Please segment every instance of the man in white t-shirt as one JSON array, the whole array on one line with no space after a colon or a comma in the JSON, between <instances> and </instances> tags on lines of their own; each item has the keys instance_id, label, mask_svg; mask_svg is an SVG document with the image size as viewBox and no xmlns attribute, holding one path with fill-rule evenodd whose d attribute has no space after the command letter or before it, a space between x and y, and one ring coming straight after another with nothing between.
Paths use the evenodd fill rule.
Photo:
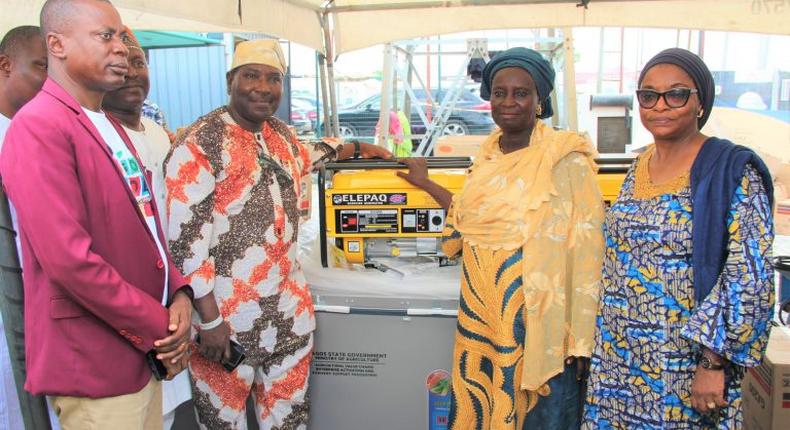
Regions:
<instances>
[{"instance_id":1,"label":"man in white t-shirt","mask_svg":"<svg viewBox=\"0 0 790 430\"><path fill-rule=\"evenodd\" d=\"M152 184L153 192L160 214L163 230L167 232L167 222L165 199L166 191L163 176L163 163L170 149L170 141L165 129L152 120L142 115L142 107L150 88L149 71L144 52L136 38L130 29L126 28L126 36L123 41L129 49L128 63L129 67L125 83L121 88L106 93L102 103L103 110L119 121L129 136L140 160L144 166L151 174L153 179Z\"/></svg>"},{"instance_id":2,"label":"man in white t-shirt","mask_svg":"<svg viewBox=\"0 0 790 430\"><path fill-rule=\"evenodd\" d=\"M121 88L106 93L102 103L103 110L119 121L129 137L145 170L149 172L152 178L152 193L157 205L163 230L167 233L166 190L163 174L163 163L170 149L170 140L164 128L152 120L142 115L142 108L150 87L148 66L141 46L131 30L126 28L124 42L129 49L128 61L129 65L125 83ZM187 372L181 372L173 380L163 382L163 400L164 428L169 429L174 421L176 407L192 397Z\"/></svg>"}]
</instances>

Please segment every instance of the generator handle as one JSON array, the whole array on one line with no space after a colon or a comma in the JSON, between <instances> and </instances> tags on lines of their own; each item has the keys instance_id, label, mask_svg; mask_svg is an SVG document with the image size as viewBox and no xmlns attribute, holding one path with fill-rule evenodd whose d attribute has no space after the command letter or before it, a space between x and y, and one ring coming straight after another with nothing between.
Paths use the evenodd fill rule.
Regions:
<instances>
[{"instance_id":1,"label":"generator handle","mask_svg":"<svg viewBox=\"0 0 790 430\"><path fill-rule=\"evenodd\" d=\"M630 166L633 162L635 158L630 156L620 157L612 157L608 156L606 157L599 157L594 160L598 165L624 164Z\"/></svg>"},{"instance_id":2,"label":"generator handle","mask_svg":"<svg viewBox=\"0 0 790 430\"><path fill-rule=\"evenodd\" d=\"M627 173L634 160L634 157L601 157L594 160L598 167L598 173L618 173L622 174Z\"/></svg>"},{"instance_id":3,"label":"generator handle","mask_svg":"<svg viewBox=\"0 0 790 430\"><path fill-rule=\"evenodd\" d=\"M354 159L327 163L323 166L327 171L358 170L399 169L407 169L407 166L400 163L395 159ZM470 157L426 157L427 168L432 169L464 169L468 168L472 165L472 161ZM625 173L633 162L633 158L629 157L608 157L604 158L598 158L594 161L599 165L599 171L603 173Z\"/></svg>"},{"instance_id":4,"label":"generator handle","mask_svg":"<svg viewBox=\"0 0 790 430\"><path fill-rule=\"evenodd\" d=\"M598 167L598 173L615 173L624 174L628 172L630 165L603 165Z\"/></svg>"},{"instance_id":5,"label":"generator handle","mask_svg":"<svg viewBox=\"0 0 790 430\"><path fill-rule=\"evenodd\" d=\"M351 170L368 170L391 169L409 169L406 165L400 163L395 159L354 159L327 163L325 165L325 169L330 171ZM432 169L464 169L469 168L472 164L471 158L467 157L426 157L427 168Z\"/></svg>"},{"instance_id":6,"label":"generator handle","mask_svg":"<svg viewBox=\"0 0 790 430\"><path fill-rule=\"evenodd\" d=\"M320 258L322 267L328 268L327 247L326 211L325 200L326 169L325 166L320 166L318 173L318 191L319 197L318 201L319 211L319 222Z\"/></svg>"}]
</instances>

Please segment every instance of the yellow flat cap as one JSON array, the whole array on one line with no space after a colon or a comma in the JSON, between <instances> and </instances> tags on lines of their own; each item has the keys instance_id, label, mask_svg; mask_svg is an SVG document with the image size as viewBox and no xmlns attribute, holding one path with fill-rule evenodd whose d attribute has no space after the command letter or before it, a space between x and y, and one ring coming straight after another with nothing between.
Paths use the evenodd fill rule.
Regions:
<instances>
[{"instance_id":1,"label":"yellow flat cap","mask_svg":"<svg viewBox=\"0 0 790 430\"><path fill-rule=\"evenodd\" d=\"M261 39L241 42L236 46L231 67L231 71L243 65L252 64L261 64L270 66L278 70L284 74L287 67L286 60L278 40L272 39Z\"/></svg>"}]
</instances>

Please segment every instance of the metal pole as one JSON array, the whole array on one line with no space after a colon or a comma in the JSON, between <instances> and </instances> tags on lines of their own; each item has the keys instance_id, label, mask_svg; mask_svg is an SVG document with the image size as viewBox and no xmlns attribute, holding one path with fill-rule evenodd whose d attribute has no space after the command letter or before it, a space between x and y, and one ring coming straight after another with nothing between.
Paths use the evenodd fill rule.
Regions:
<instances>
[{"instance_id":1,"label":"metal pole","mask_svg":"<svg viewBox=\"0 0 790 430\"><path fill-rule=\"evenodd\" d=\"M619 54L619 78L618 76L619 84L619 93L622 94L624 87L623 88L624 82L623 83L624 75L624 40L625 34L624 27L620 27Z\"/></svg>"},{"instance_id":2,"label":"metal pole","mask_svg":"<svg viewBox=\"0 0 790 430\"><path fill-rule=\"evenodd\" d=\"M23 388L26 377L26 369L24 339L24 293L22 279L22 271L17 252L15 239L16 233L13 226L8 203L0 182L0 292L0 310L4 324L4 329L8 346L11 364L24 423L26 429L45 430L51 429L46 401L43 396L34 396L27 392Z\"/></svg>"},{"instance_id":3,"label":"metal pole","mask_svg":"<svg viewBox=\"0 0 790 430\"><path fill-rule=\"evenodd\" d=\"M326 58L322 53L317 53L321 85L320 84L322 101L321 111L323 118L323 132L325 136L332 136L330 118L326 72Z\"/></svg>"},{"instance_id":4,"label":"metal pole","mask_svg":"<svg viewBox=\"0 0 790 430\"><path fill-rule=\"evenodd\" d=\"M398 95L398 78L403 79L403 77L398 75L395 66L399 61L398 57L398 53L397 49L393 49L392 55L393 57L393 64L391 68L393 72L393 78L391 87L391 106L393 111L397 113L399 108Z\"/></svg>"},{"instance_id":5,"label":"metal pole","mask_svg":"<svg viewBox=\"0 0 790 430\"><path fill-rule=\"evenodd\" d=\"M331 125L331 132L333 137L339 136L339 121L337 103L337 99L334 76L334 66L332 57L327 57L327 73L329 92L329 100L332 118Z\"/></svg>"},{"instance_id":6,"label":"metal pole","mask_svg":"<svg viewBox=\"0 0 790 430\"><path fill-rule=\"evenodd\" d=\"M413 60L415 48L414 46L409 46L406 50L406 74L405 78L407 87L412 87L413 67ZM410 118L411 112L411 98L406 94L404 98L403 111L405 113L407 118ZM411 132L407 130L408 134Z\"/></svg>"},{"instance_id":7,"label":"metal pole","mask_svg":"<svg viewBox=\"0 0 790 430\"><path fill-rule=\"evenodd\" d=\"M426 103L426 116L429 121L432 121L433 113L433 100L431 84L431 46L430 42L426 44L426 84L425 88L427 105ZM426 123L426 127L430 126Z\"/></svg>"},{"instance_id":8,"label":"metal pole","mask_svg":"<svg viewBox=\"0 0 790 430\"><path fill-rule=\"evenodd\" d=\"M552 109L555 113L559 112L558 100L557 93L556 89L552 91L551 102ZM553 127L561 127L560 121L559 119L559 115L556 114L551 117L551 123Z\"/></svg>"},{"instance_id":9,"label":"metal pole","mask_svg":"<svg viewBox=\"0 0 790 430\"><path fill-rule=\"evenodd\" d=\"M551 117L551 123L553 127L560 127L560 115L556 114L559 112L557 91L556 89L552 91L551 98L552 111L556 113ZM553 65L557 63L556 59L557 51L560 46L560 43L554 41L546 42L547 57L552 64ZM548 38L554 38L556 35L556 29L550 27L547 31Z\"/></svg>"},{"instance_id":10,"label":"metal pole","mask_svg":"<svg viewBox=\"0 0 790 430\"><path fill-rule=\"evenodd\" d=\"M441 38L440 34L437 38L437 78L438 82L437 86L439 95L442 91L442 47Z\"/></svg>"},{"instance_id":11,"label":"metal pole","mask_svg":"<svg viewBox=\"0 0 790 430\"><path fill-rule=\"evenodd\" d=\"M395 50L391 44L385 44L383 55L384 59L380 108L379 119L379 131L377 135L378 144L390 150L395 148L389 148L388 142L389 136L390 113L393 83L395 76L394 72Z\"/></svg>"},{"instance_id":12,"label":"metal pole","mask_svg":"<svg viewBox=\"0 0 790 430\"><path fill-rule=\"evenodd\" d=\"M331 31L329 27L328 12L324 12L321 17L321 21L324 39L326 54L327 84L329 88L329 94L330 110L332 119L331 124L331 136L335 137L339 136L339 123L336 93L334 75L334 50Z\"/></svg>"},{"instance_id":13,"label":"metal pole","mask_svg":"<svg viewBox=\"0 0 790 430\"><path fill-rule=\"evenodd\" d=\"M319 63L320 63L319 57L320 53L316 52L315 61L315 95L316 117L316 124L314 124L314 130L318 137L322 137L322 133L318 125L320 121L321 110L322 103L320 102L321 92L322 82L320 78L321 74Z\"/></svg>"},{"instance_id":14,"label":"metal pole","mask_svg":"<svg viewBox=\"0 0 790 430\"><path fill-rule=\"evenodd\" d=\"M577 101L575 79L575 64L572 28L568 27L562 27L564 39L563 47L564 53L564 73L565 107L565 115L567 122L568 129L572 131L578 131L577 108Z\"/></svg>"},{"instance_id":15,"label":"metal pole","mask_svg":"<svg viewBox=\"0 0 790 430\"><path fill-rule=\"evenodd\" d=\"M602 86L603 76L605 72L604 62L605 40L604 35L605 31L605 27L599 27L599 47L598 70L596 82L596 93L601 94L602 92Z\"/></svg>"}]
</instances>

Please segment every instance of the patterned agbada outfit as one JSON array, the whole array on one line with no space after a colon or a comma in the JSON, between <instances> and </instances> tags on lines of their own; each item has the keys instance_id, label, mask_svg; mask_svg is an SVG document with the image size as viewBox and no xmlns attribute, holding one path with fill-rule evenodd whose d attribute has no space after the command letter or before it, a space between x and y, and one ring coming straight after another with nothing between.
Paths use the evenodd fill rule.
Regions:
<instances>
[{"instance_id":1,"label":"patterned agbada outfit","mask_svg":"<svg viewBox=\"0 0 790 430\"><path fill-rule=\"evenodd\" d=\"M604 211L592 161L593 150L588 140L575 133L555 131L538 120L528 147L508 154L501 153L498 143L502 132L494 132L483 145L471 169L463 190L454 197L443 238L443 250L449 257L462 253L463 263L458 321L453 360L450 429L513 430L570 428L579 424L580 385L575 376L575 366L565 366L564 359L573 356L590 357L600 281L603 240L601 228Z\"/></svg>"},{"instance_id":2,"label":"patterned agbada outfit","mask_svg":"<svg viewBox=\"0 0 790 430\"><path fill-rule=\"evenodd\" d=\"M176 262L190 281L197 299L213 291L223 318L230 324L233 338L242 345L246 353L246 362L231 373L197 353L191 357L190 368L194 399L201 427L211 429L246 428L245 400L252 392L261 429L305 429L308 415L306 394L315 322L311 297L296 257L299 220L309 209L309 174L316 163L334 158L337 151L327 143L300 143L283 123L275 118L266 121L258 133L246 131L233 121L226 108L220 108L199 119L180 137L165 167L168 193L170 248Z\"/></svg>"},{"instance_id":3,"label":"patterned agbada outfit","mask_svg":"<svg viewBox=\"0 0 790 430\"><path fill-rule=\"evenodd\" d=\"M620 195L608 212L605 226L606 246L602 293L583 429L743 429L741 386L743 368L758 365L766 345L773 298L773 272L769 261L773 234L770 204L764 187L755 169L747 164L740 186L732 197L728 219L730 239L727 260L717 283L709 295L697 305L693 286L692 245L692 206L689 173L684 174L669 183L657 186L650 181L647 164L656 150L652 145L638 160L627 176ZM691 407L691 387L702 345L725 357L731 364L725 368L725 398L727 406L708 416L702 415Z\"/></svg>"}]
</instances>

